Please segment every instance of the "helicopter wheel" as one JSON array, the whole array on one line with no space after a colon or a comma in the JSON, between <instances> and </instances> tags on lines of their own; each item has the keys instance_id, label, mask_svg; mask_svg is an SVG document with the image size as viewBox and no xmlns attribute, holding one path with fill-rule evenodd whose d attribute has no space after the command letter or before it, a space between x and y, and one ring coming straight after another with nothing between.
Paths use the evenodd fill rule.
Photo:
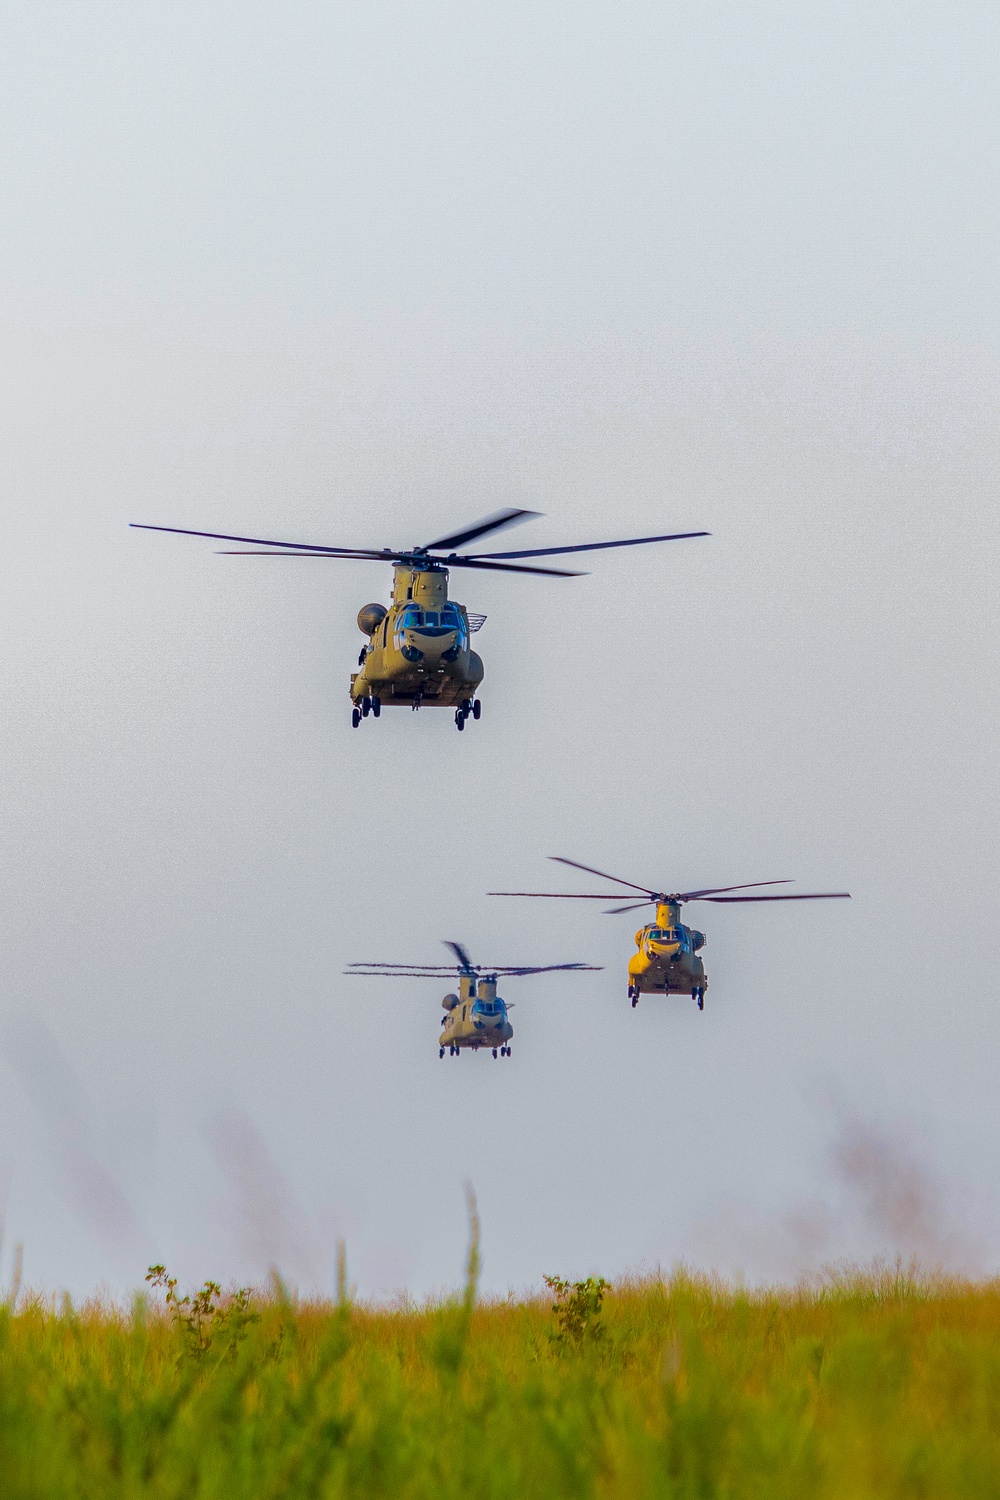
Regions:
<instances>
[{"instance_id":1,"label":"helicopter wheel","mask_svg":"<svg viewBox=\"0 0 1000 1500\"><path fill-rule=\"evenodd\" d=\"M481 716L482 706L480 700L476 699L472 704L472 716L477 722Z\"/></svg>"},{"instance_id":2,"label":"helicopter wheel","mask_svg":"<svg viewBox=\"0 0 1000 1500\"><path fill-rule=\"evenodd\" d=\"M361 708L362 716L366 718L369 714L371 709L371 699L366 696L361 699Z\"/></svg>"},{"instance_id":3,"label":"helicopter wheel","mask_svg":"<svg viewBox=\"0 0 1000 1500\"><path fill-rule=\"evenodd\" d=\"M700 989L697 992L697 1004L700 1011L704 1011L704 991Z\"/></svg>"},{"instance_id":4,"label":"helicopter wheel","mask_svg":"<svg viewBox=\"0 0 1000 1500\"><path fill-rule=\"evenodd\" d=\"M443 1059L444 1055L444 1048L440 1046L439 1051L439 1059Z\"/></svg>"},{"instance_id":5,"label":"helicopter wheel","mask_svg":"<svg viewBox=\"0 0 1000 1500\"><path fill-rule=\"evenodd\" d=\"M460 732L464 731L465 723L465 717L461 707L456 711L455 720L456 727Z\"/></svg>"},{"instance_id":6,"label":"helicopter wheel","mask_svg":"<svg viewBox=\"0 0 1000 1500\"><path fill-rule=\"evenodd\" d=\"M379 697L374 697L370 700L371 704L371 712L375 718L379 718L381 710L381 701Z\"/></svg>"},{"instance_id":7,"label":"helicopter wheel","mask_svg":"<svg viewBox=\"0 0 1000 1500\"><path fill-rule=\"evenodd\" d=\"M361 709L360 711L356 706L352 712L352 726L356 729L360 725L362 717Z\"/></svg>"},{"instance_id":8,"label":"helicopter wheel","mask_svg":"<svg viewBox=\"0 0 1000 1500\"><path fill-rule=\"evenodd\" d=\"M498 1055L498 1052L496 1048L493 1048L492 1051L493 1058L496 1059Z\"/></svg>"}]
</instances>

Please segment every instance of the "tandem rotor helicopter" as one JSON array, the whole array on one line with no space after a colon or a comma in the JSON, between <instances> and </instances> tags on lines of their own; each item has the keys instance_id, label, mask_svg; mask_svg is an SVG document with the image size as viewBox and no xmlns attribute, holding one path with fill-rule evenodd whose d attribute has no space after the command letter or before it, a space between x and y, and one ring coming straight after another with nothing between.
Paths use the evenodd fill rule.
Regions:
<instances>
[{"instance_id":1,"label":"tandem rotor helicopter","mask_svg":"<svg viewBox=\"0 0 1000 1500\"><path fill-rule=\"evenodd\" d=\"M404 551L331 547L131 523L134 528L243 543L254 550L226 549L226 555L332 558L389 561L394 567L394 580L390 608L374 602L363 607L358 614L358 627L369 639L359 658L360 671L351 677L352 723L356 729L369 714L378 719L383 707L408 706L414 710L426 705L454 708L456 728L463 731L468 718L480 719L481 705L476 694L485 674L482 659L470 646L470 637L486 620L448 597L448 571L454 567L568 577L582 575L559 569L526 564L517 560L708 536L706 532L683 533L556 547L475 554L456 552L479 538L538 516L538 512L510 507L430 543Z\"/></svg>"},{"instance_id":2,"label":"tandem rotor helicopter","mask_svg":"<svg viewBox=\"0 0 1000 1500\"><path fill-rule=\"evenodd\" d=\"M464 1050L491 1049L493 1058L511 1055L510 1043L514 1033L507 1014L514 1002L507 1002L497 994L498 979L561 971L596 971L594 966L578 963L543 966L474 966L465 948L458 943L447 941L443 944L452 951L458 961L457 965L425 965L374 963L352 963L345 972L350 977L385 977L442 979L446 975L457 972L459 993L446 994L442 1001L445 1012L439 1044L439 1058L444 1058L446 1047L450 1055L458 1056Z\"/></svg>"},{"instance_id":3,"label":"tandem rotor helicopter","mask_svg":"<svg viewBox=\"0 0 1000 1500\"><path fill-rule=\"evenodd\" d=\"M683 994L695 998L699 1010L703 1010L708 981L699 951L706 942L705 934L684 925L681 920L681 905L694 900L720 904L823 899L850 899L850 893L840 892L749 895L732 895L727 893L792 882L783 880L751 883L723 888L712 888L668 894L643 887L559 856L551 856L555 861L641 893L644 899L608 909L605 914L616 914L638 909L652 902L656 908L655 920L636 933L635 940L638 951L628 962L628 996L634 1009L642 994ZM494 896L512 896L553 899L620 900L623 893L602 894L538 892L489 892Z\"/></svg>"}]
</instances>

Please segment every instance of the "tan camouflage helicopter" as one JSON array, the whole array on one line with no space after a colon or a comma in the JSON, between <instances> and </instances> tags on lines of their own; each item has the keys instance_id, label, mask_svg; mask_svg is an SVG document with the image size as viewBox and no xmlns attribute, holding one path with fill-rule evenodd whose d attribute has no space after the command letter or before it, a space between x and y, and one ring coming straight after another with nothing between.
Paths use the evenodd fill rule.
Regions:
<instances>
[{"instance_id":1,"label":"tan camouflage helicopter","mask_svg":"<svg viewBox=\"0 0 1000 1500\"><path fill-rule=\"evenodd\" d=\"M850 899L850 893L790 893L743 896L726 893L792 882L783 880L751 883L724 888L712 888L669 894L648 889L562 857L552 856L555 861L643 893L643 900L608 909L606 914L616 914L638 909L650 903L656 906L655 920L636 933L635 940L638 952L630 958L628 966L628 996L634 1009L641 994L684 994L696 999L699 1010L703 1010L708 981L699 951L705 944L705 934L683 925L680 915L681 905L694 900L721 904L818 899ZM602 894L535 892L489 892L490 895L559 899L620 900L622 893Z\"/></svg>"},{"instance_id":2,"label":"tan camouflage helicopter","mask_svg":"<svg viewBox=\"0 0 1000 1500\"><path fill-rule=\"evenodd\" d=\"M493 1058L511 1055L510 1043L514 1033L507 1014L514 1002L507 1002L497 994L498 979L561 971L596 971L593 966L577 963L543 966L475 966L463 945L449 941L443 944L452 951L458 961L457 965L424 965L373 963L352 963L344 973L354 977L389 977L442 979L446 975L457 971L459 994L446 994L442 1001L445 1013L439 1044L439 1058L443 1058L447 1048L449 1055L459 1056L462 1050L491 1050Z\"/></svg>"},{"instance_id":3,"label":"tan camouflage helicopter","mask_svg":"<svg viewBox=\"0 0 1000 1500\"><path fill-rule=\"evenodd\" d=\"M450 568L508 571L559 577L582 576L560 569L525 564L515 560L706 536L702 531L557 547L477 554L456 552L484 535L524 522L540 513L510 507L430 543L405 551L328 547L132 523L136 528L245 543L255 550L227 549L227 555L269 556L377 560L393 563L394 579L390 608L374 602L360 609L357 625L369 639L358 660L361 671L351 676L352 722L356 729L368 715L378 718L384 706L407 706L414 710L426 705L454 708L456 728L463 731L468 718L480 719L481 704L476 695L485 673L482 659L470 646L470 635L480 628L487 617L469 613L464 605L448 598L448 580Z\"/></svg>"}]
</instances>

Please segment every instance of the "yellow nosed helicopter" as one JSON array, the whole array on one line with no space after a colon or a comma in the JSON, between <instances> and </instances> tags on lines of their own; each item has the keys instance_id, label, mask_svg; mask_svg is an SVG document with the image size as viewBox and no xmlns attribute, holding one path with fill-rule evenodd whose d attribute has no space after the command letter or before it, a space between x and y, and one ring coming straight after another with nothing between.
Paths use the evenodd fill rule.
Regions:
<instances>
[{"instance_id":1,"label":"yellow nosed helicopter","mask_svg":"<svg viewBox=\"0 0 1000 1500\"><path fill-rule=\"evenodd\" d=\"M713 888L669 894L645 888L562 857L554 856L555 861L643 893L643 899L607 910L606 914L615 914L638 909L652 902L656 907L655 920L637 932L635 940L638 951L628 962L628 996L634 1009L641 994L684 994L696 999L699 1010L703 1010L708 981L699 951L705 945L705 934L683 925L680 916L681 905L691 901L704 901L721 904L820 899L850 899L850 893L790 893L741 896L726 893L792 882L782 880L751 883L724 888ZM535 898L600 900L621 899L621 893L601 894L534 892L491 892L490 895L531 897Z\"/></svg>"},{"instance_id":2,"label":"yellow nosed helicopter","mask_svg":"<svg viewBox=\"0 0 1000 1500\"><path fill-rule=\"evenodd\" d=\"M446 975L457 971L459 994L447 994L442 1001L445 1012L439 1044L439 1058L444 1058L446 1048L450 1055L460 1055L462 1050L491 1050L493 1058L511 1055L510 1043L514 1035L507 1013L512 1006L497 994L498 978L562 971L594 971L594 966L577 963L543 966L474 966L464 947L456 942L444 942L458 960L457 965L424 965L373 963L352 963L344 973L354 977L389 977L442 979Z\"/></svg>"},{"instance_id":3,"label":"yellow nosed helicopter","mask_svg":"<svg viewBox=\"0 0 1000 1500\"><path fill-rule=\"evenodd\" d=\"M478 720L482 708L476 694L485 674L482 659L470 646L470 637L486 620L448 597L449 570L455 567L567 577L582 575L558 569L525 564L514 560L707 536L706 532L683 533L568 546L479 554L459 553L455 550L489 533L526 521L540 513L510 507L436 541L407 551L329 547L131 523L136 528L245 543L255 550L227 549L228 555L300 557L375 560L393 563L394 579L390 608L374 603L364 606L357 617L360 630L370 638L359 658L360 671L351 676L352 722L356 729L369 714L378 719L383 706L441 706L455 709L455 724L461 732L470 716Z\"/></svg>"}]
</instances>

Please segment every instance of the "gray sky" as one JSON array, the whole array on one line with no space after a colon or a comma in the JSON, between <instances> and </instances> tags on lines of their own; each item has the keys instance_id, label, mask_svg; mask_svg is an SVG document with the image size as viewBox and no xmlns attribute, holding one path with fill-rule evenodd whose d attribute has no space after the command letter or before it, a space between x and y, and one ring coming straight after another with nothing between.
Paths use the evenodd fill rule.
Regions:
<instances>
[{"instance_id":1,"label":"gray sky","mask_svg":"<svg viewBox=\"0 0 1000 1500\"><path fill-rule=\"evenodd\" d=\"M995 1268L1000 1260L997 1112L997 412L1000 384L995 6L982 4L447 4L82 6L9 3L0 22L0 402L3 828L0 1186L8 1185L1 1281L21 1239L28 1282L80 1291L137 1284L154 1258L188 1278L259 1277L274 1260L303 1286L330 1287L339 1234L363 1294L438 1289L461 1274L466 1178L479 1194L489 1288L688 1260L750 1275L788 1275L835 1257L898 1251ZM360 604L387 596L389 572L373 564L222 559L207 543L128 532L130 519L361 546L413 544L507 503L546 512L520 533L525 547L705 527L712 539L600 556L577 581L455 575L454 594L486 614L484 716L459 739L445 713L391 714L353 734L347 696ZM624 998L634 923L579 905L487 901L489 888L561 888L555 852L646 882L684 887L778 878L855 893L851 903L690 910L707 935L708 1009ZM437 1060L438 987L341 978L351 959L440 961L440 938L459 938L483 961L603 963L603 974L513 982L514 1058Z\"/></svg>"}]
</instances>

